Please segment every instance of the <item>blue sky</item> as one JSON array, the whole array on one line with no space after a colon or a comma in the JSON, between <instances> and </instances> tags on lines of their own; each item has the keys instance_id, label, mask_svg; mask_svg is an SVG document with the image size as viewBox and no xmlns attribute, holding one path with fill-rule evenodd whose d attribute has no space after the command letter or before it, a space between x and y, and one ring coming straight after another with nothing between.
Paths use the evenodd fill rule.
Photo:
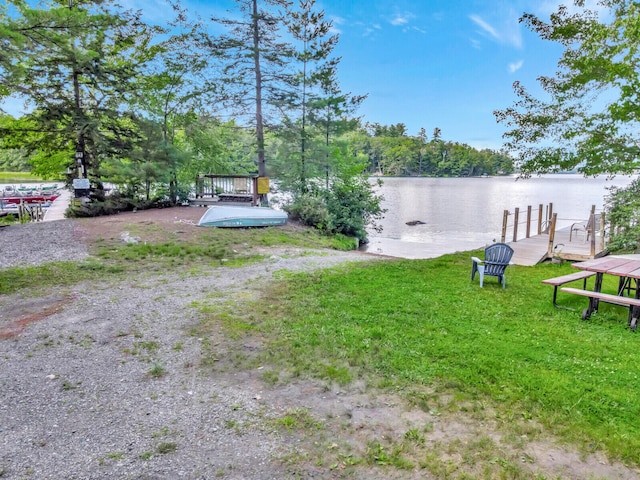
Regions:
<instances>
[{"instance_id":1,"label":"blue sky","mask_svg":"<svg viewBox=\"0 0 640 480\"><path fill-rule=\"evenodd\" d=\"M424 127L430 139L435 127L441 128L443 140L462 142L478 148L500 149L505 127L495 121L493 111L511 106L515 99L512 84L517 79L533 92L541 92L535 79L540 75L552 75L563 49L555 43L543 41L518 22L524 12L533 13L545 19L562 3L573 5L569 0L316 0L316 7L325 11L326 17L333 21L335 31L341 37L334 53L342 58L339 68L339 77L343 90L355 94L369 94L358 113L366 121L388 125L403 122L412 136ZM182 0L188 9L199 13L202 18L210 18L211 14L227 18L234 5L233 0ZM152 4L158 0L128 0L131 4L150 12L143 4ZM587 5L594 5L596 0L587 0Z\"/></svg>"},{"instance_id":2,"label":"blue sky","mask_svg":"<svg viewBox=\"0 0 640 480\"><path fill-rule=\"evenodd\" d=\"M493 111L511 106L515 100L512 85L517 79L535 94L541 92L535 79L540 75L552 75L563 50L558 44L541 40L518 22L524 12L533 13L545 19L562 3L571 4L569 0L318 0L316 7L323 10L341 38L334 53L342 58L339 68L339 77L343 90L355 94L369 94L358 113L366 121L388 125L404 122L410 135L415 135L424 127L430 139L435 127L440 128L444 140L465 143L478 148L500 149L505 127L496 123ZM182 0L183 6L206 20L212 16L227 17L234 8L234 0ZM173 15L163 0L123 0L123 6L142 10L149 21L162 23ZM587 5L593 5L596 0L587 0Z\"/></svg>"}]
</instances>

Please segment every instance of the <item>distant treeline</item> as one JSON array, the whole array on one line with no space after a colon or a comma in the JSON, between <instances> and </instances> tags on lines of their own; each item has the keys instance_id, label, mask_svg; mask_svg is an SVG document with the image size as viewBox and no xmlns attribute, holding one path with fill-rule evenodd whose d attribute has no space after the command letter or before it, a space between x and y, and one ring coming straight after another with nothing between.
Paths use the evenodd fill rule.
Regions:
<instances>
[{"instance_id":1,"label":"distant treeline","mask_svg":"<svg viewBox=\"0 0 640 480\"><path fill-rule=\"evenodd\" d=\"M375 124L366 124L364 129L367 133L366 139L357 148L369 158L369 173L390 176L453 176L453 177L509 174L514 172L513 159L507 154L488 149L479 150L465 144L442 140L440 129L435 128L429 140L423 128L417 136L409 136L403 123L390 126Z\"/></svg>"}]
</instances>

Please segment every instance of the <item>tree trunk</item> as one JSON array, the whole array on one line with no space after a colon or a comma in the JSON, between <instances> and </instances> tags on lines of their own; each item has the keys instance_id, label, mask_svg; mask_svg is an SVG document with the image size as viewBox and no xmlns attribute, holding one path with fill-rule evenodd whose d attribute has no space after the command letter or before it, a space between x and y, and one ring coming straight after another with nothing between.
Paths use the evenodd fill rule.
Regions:
<instances>
[{"instance_id":1,"label":"tree trunk","mask_svg":"<svg viewBox=\"0 0 640 480\"><path fill-rule=\"evenodd\" d=\"M260 61L260 41L259 22L257 0L253 0L252 4L253 6L253 37L254 59L255 68L256 118L256 132L258 163L258 175L261 177L267 177L266 166L265 151L264 130L262 108L262 75ZM259 198L260 204L267 204L267 194L260 194Z\"/></svg>"}]
</instances>

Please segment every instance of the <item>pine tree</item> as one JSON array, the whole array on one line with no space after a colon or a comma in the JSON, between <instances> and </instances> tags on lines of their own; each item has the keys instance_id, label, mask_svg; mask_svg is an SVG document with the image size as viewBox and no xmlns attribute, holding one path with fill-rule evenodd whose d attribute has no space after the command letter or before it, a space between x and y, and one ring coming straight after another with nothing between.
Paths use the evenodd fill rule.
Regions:
<instances>
[{"instance_id":1,"label":"pine tree","mask_svg":"<svg viewBox=\"0 0 640 480\"><path fill-rule=\"evenodd\" d=\"M225 89L222 105L232 113L240 117L250 116L249 124L255 127L258 175L267 177L267 168L265 150L265 124L279 114L282 98L286 96L292 84L292 77L288 70L292 52L290 44L279 40L284 14L291 3L285 0L262 0L263 9L259 4L259 0L236 0L241 15L241 19L215 18L211 20L228 28L228 33L210 41L209 47L222 66L222 79Z\"/></svg>"},{"instance_id":2,"label":"pine tree","mask_svg":"<svg viewBox=\"0 0 640 480\"><path fill-rule=\"evenodd\" d=\"M87 0L50 1L34 9L27 2L11 1L12 13L7 9L0 11L0 33L2 54L0 54L0 82L3 86L3 93L23 97L30 111L23 120L2 131L3 135L20 136L24 147L39 154L34 159L36 173L46 176L58 176L67 168L72 172L77 168L78 176L98 179L101 160L111 155L120 155L131 148L132 123L126 120L128 114L123 109L133 92L141 68L149 56L147 47L153 32L142 23L137 15L124 12L116 12L114 6L107 1Z\"/></svg>"}]
</instances>

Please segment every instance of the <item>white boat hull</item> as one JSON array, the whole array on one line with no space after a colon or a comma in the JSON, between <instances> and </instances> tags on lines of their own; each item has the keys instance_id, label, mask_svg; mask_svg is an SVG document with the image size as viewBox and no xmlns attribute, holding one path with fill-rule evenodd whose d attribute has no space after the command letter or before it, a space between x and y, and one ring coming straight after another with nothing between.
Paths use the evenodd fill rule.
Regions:
<instances>
[{"instance_id":1,"label":"white boat hull","mask_svg":"<svg viewBox=\"0 0 640 480\"><path fill-rule=\"evenodd\" d=\"M258 207L218 206L213 206L208 208L198 222L199 226L223 227L228 228L262 227L284 225L288 218L286 212L270 209L272 208Z\"/></svg>"}]
</instances>

